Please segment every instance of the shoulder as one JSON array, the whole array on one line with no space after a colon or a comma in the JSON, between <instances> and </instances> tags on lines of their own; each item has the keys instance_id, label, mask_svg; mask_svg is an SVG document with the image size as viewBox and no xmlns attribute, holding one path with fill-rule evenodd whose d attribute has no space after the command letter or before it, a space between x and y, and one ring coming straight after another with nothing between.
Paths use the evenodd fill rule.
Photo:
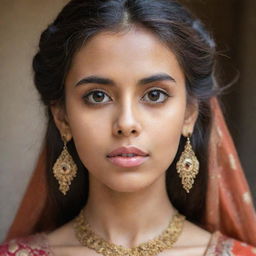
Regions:
<instances>
[{"instance_id":1,"label":"shoulder","mask_svg":"<svg viewBox=\"0 0 256 256\"><path fill-rule=\"evenodd\" d=\"M37 234L22 238L19 238L11 240L0 245L0 255L3 256L9 256L20 255L18 256L35 255L48 256L51 254L50 253L45 237L46 236L42 233L38 234Z\"/></svg>"},{"instance_id":2,"label":"shoulder","mask_svg":"<svg viewBox=\"0 0 256 256\"><path fill-rule=\"evenodd\" d=\"M216 231L212 236L207 252L204 256L211 256L215 255L222 256L226 255L237 256L242 256L240 255L247 256L256 256L256 248L248 244L238 240L229 237L223 234L219 231Z\"/></svg>"}]
</instances>

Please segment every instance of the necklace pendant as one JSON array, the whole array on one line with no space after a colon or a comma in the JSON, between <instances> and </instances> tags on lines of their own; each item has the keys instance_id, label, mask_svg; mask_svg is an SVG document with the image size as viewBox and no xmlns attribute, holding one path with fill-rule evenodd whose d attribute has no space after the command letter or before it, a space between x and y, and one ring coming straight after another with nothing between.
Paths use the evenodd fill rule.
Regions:
<instances>
[{"instance_id":1,"label":"necklace pendant","mask_svg":"<svg viewBox=\"0 0 256 256\"><path fill-rule=\"evenodd\" d=\"M159 236L152 240L143 243L135 247L129 249L119 245L116 245L105 240L95 233L91 228L85 217L83 209L77 217L76 216L74 227L76 236L78 240L82 245L94 250L98 253L104 256L155 256L166 249L170 249L177 240L183 229L185 217L177 212L173 217L170 222L168 226Z\"/></svg>"}]
</instances>

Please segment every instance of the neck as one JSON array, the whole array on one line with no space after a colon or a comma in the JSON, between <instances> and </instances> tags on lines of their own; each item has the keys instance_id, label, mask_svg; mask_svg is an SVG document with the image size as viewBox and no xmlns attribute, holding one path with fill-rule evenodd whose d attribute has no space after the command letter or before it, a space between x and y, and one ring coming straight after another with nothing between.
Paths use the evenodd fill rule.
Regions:
<instances>
[{"instance_id":1,"label":"neck","mask_svg":"<svg viewBox=\"0 0 256 256\"><path fill-rule=\"evenodd\" d=\"M113 243L125 246L126 247L134 247L141 243L152 239L159 235L168 226L169 222L173 215L175 210L169 200L165 187L165 178L163 174L163 177L159 178L156 182L148 187L136 192L117 192L112 190L96 180L92 177L90 177L90 183L89 196L87 204L85 207L85 214L88 221L94 232L101 236L104 239Z\"/></svg>"}]
</instances>

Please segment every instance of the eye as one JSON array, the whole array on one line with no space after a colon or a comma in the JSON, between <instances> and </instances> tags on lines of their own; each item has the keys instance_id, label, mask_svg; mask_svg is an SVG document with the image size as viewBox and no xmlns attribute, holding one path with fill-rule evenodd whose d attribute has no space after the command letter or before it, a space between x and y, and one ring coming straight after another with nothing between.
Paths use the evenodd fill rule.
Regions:
<instances>
[{"instance_id":1,"label":"eye","mask_svg":"<svg viewBox=\"0 0 256 256\"><path fill-rule=\"evenodd\" d=\"M100 90L95 90L91 91L83 97L89 104L93 104L106 103L109 101L107 100L103 100L107 98L110 99L111 99L106 93ZM154 89L146 93L144 97L142 98L147 98L150 100L143 100L146 101L152 102L157 104L160 103L164 103L168 97L170 97L171 96L167 93L163 91L158 89Z\"/></svg>"},{"instance_id":2,"label":"eye","mask_svg":"<svg viewBox=\"0 0 256 256\"><path fill-rule=\"evenodd\" d=\"M93 91L92 91L87 94L83 97L88 103L94 104L101 103L105 103L109 101L103 101L106 95L110 100L110 97L104 92L99 90L95 90Z\"/></svg>"},{"instance_id":3,"label":"eye","mask_svg":"<svg viewBox=\"0 0 256 256\"><path fill-rule=\"evenodd\" d=\"M149 97L145 97L148 98L149 100L150 101L156 103L164 103L170 95L163 91L158 89L153 89L155 90L152 90L146 93L144 97L143 98L146 96L147 96Z\"/></svg>"}]
</instances>

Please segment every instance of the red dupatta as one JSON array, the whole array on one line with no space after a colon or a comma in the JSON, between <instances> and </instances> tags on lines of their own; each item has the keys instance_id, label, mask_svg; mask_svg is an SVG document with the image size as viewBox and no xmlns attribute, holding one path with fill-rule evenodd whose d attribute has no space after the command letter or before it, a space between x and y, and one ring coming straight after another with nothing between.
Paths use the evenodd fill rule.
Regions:
<instances>
[{"instance_id":1,"label":"red dupatta","mask_svg":"<svg viewBox=\"0 0 256 256\"><path fill-rule=\"evenodd\" d=\"M211 106L214 114L213 125L210 141L210 149L209 176L207 196L206 227L209 231L219 230L225 234L250 244L256 246L256 215L250 190L242 168L233 142L227 127L217 99L213 98L211 102Z\"/></svg>"}]
</instances>

